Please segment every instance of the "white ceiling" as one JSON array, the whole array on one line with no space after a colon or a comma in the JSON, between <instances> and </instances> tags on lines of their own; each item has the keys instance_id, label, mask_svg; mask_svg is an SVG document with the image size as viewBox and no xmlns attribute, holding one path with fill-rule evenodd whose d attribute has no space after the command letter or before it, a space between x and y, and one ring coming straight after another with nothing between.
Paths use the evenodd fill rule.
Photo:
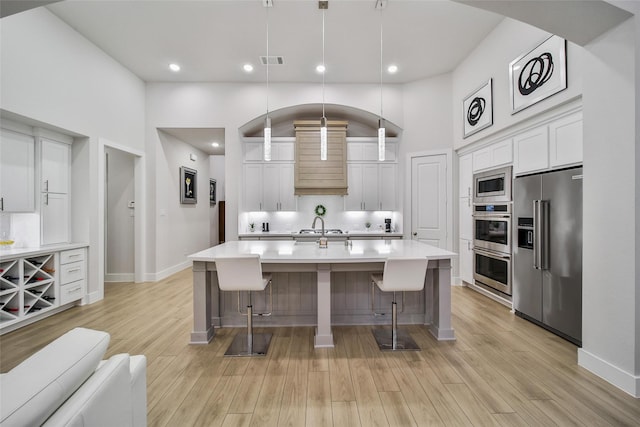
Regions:
<instances>
[{"instance_id":1,"label":"white ceiling","mask_svg":"<svg viewBox=\"0 0 640 427\"><path fill-rule=\"evenodd\" d=\"M314 69L322 60L322 13L316 0L273 0L273 8L264 8L262 0L161 0L66 0L47 5L48 9L146 82L266 82L266 67L260 64L259 56L267 54L267 9L269 17L269 55L284 56L284 65L269 66L270 82L322 82L322 77ZM501 20L503 16L446 0L389 0L381 13L375 8L376 0L330 0L325 17L325 60L327 68L325 79L326 83L380 83L380 27L382 18L382 46L384 67L392 63L400 68L395 75L383 74L383 83L404 83L452 71ZM163 130L209 154L224 154L224 129L176 129ZM183 68L178 74L168 70L168 63L177 62ZM244 63L252 63L256 69L248 75L241 69ZM221 142L221 147L215 150L210 144L215 138Z\"/></svg>"},{"instance_id":2,"label":"white ceiling","mask_svg":"<svg viewBox=\"0 0 640 427\"><path fill-rule=\"evenodd\" d=\"M265 66L259 65L259 56L266 55L266 28L267 8L263 7L262 0L202 1L66 0L46 6L55 14L145 81L180 81L263 82L266 78ZM394 63L400 68L396 75L384 75L384 83L403 83L452 71L501 20L503 16L446 0L390 0L382 13L383 27L383 65ZM331 0L325 18L325 59L327 70L325 78L327 83L380 83L380 12L375 9L375 0ZM323 79L314 69L322 60L322 15L316 0L274 0L269 12L269 54L284 56L284 65L269 67L270 82L319 82ZM183 67L180 73L171 73L166 66L176 61ZM242 64L254 63L255 71L249 75L242 71Z\"/></svg>"}]
</instances>

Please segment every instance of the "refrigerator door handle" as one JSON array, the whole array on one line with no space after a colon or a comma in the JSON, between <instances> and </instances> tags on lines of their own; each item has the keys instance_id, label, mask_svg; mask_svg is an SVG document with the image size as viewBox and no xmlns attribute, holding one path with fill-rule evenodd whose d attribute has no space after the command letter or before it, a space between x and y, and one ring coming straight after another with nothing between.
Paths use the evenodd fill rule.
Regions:
<instances>
[{"instance_id":1,"label":"refrigerator door handle","mask_svg":"<svg viewBox=\"0 0 640 427\"><path fill-rule=\"evenodd\" d=\"M550 202L547 200L539 200L539 216L541 219L541 239L539 240L540 254L539 265L541 270L549 270L549 255L550 251L549 232L549 224Z\"/></svg>"},{"instance_id":2,"label":"refrigerator door handle","mask_svg":"<svg viewBox=\"0 0 640 427\"><path fill-rule=\"evenodd\" d=\"M540 269L540 246L541 234L540 213L539 215L540 200L533 200L533 222L534 228L533 251L533 265L534 269Z\"/></svg>"}]
</instances>

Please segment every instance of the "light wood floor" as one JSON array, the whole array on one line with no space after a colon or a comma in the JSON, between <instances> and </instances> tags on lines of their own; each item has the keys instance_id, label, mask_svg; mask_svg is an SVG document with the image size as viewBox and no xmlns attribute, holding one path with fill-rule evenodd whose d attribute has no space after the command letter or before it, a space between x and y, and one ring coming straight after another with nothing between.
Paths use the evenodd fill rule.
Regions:
<instances>
[{"instance_id":1,"label":"light wood floor","mask_svg":"<svg viewBox=\"0 0 640 427\"><path fill-rule=\"evenodd\" d=\"M313 349L313 327L271 329L274 335L269 354L262 358L224 358L223 353L238 329L220 329L211 345L188 345L191 328L191 270L186 270L158 283L107 285L105 299L93 305L75 308L0 337L0 371L5 372L61 334L76 326L105 330L112 335L107 356L123 352L146 355L148 359L148 421L151 426L386 426L468 425L533 426L561 425L604 426L640 425L640 402L577 366L575 346L510 313L508 309L466 288L454 287L453 292L453 319L457 342L438 342L421 326L407 327L422 348L420 352L380 353L368 327L334 327L335 349Z\"/></svg>"}]
</instances>

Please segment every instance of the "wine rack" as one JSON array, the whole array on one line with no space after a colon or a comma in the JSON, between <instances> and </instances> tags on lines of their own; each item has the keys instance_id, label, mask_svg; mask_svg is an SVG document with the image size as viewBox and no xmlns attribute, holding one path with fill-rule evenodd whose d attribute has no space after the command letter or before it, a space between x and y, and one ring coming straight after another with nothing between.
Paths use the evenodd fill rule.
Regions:
<instances>
[{"instance_id":1,"label":"wine rack","mask_svg":"<svg viewBox=\"0 0 640 427\"><path fill-rule=\"evenodd\" d=\"M4 261L0 261L0 328L10 325L54 308L58 306L57 302L58 298L56 284L56 253L40 255Z\"/></svg>"}]
</instances>

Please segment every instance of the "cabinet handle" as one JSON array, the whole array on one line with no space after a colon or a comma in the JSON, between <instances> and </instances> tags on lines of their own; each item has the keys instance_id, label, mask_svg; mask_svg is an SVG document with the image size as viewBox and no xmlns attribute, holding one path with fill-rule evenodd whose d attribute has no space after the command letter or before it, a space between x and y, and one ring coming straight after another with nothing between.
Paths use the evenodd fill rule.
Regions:
<instances>
[{"instance_id":1,"label":"cabinet handle","mask_svg":"<svg viewBox=\"0 0 640 427\"><path fill-rule=\"evenodd\" d=\"M49 203L49 195L47 192L45 195L45 205L48 205Z\"/></svg>"},{"instance_id":2,"label":"cabinet handle","mask_svg":"<svg viewBox=\"0 0 640 427\"><path fill-rule=\"evenodd\" d=\"M0 198L0 211L4 211L4 198L2 198L4 197Z\"/></svg>"},{"instance_id":3,"label":"cabinet handle","mask_svg":"<svg viewBox=\"0 0 640 427\"><path fill-rule=\"evenodd\" d=\"M471 201L470 196L468 199L467 197L468 207L471 207Z\"/></svg>"},{"instance_id":4,"label":"cabinet handle","mask_svg":"<svg viewBox=\"0 0 640 427\"><path fill-rule=\"evenodd\" d=\"M468 188L468 198L472 197L471 196L471 191L470 187L466 187Z\"/></svg>"},{"instance_id":5,"label":"cabinet handle","mask_svg":"<svg viewBox=\"0 0 640 427\"><path fill-rule=\"evenodd\" d=\"M48 192L49 190L49 180L45 180L45 191Z\"/></svg>"},{"instance_id":6,"label":"cabinet handle","mask_svg":"<svg viewBox=\"0 0 640 427\"><path fill-rule=\"evenodd\" d=\"M75 269L71 269L66 272L70 273L75 272L77 271L79 271L82 269L80 268L73 268Z\"/></svg>"},{"instance_id":7,"label":"cabinet handle","mask_svg":"<svg viewBox=\"0 0 640 427\"><path fill-rule=\"evenodd\" d=\"M80 254L71 254L73 255L68 255L69 258L76 257L78 257L82 255Z\"/></svg>"}]
</instances>

